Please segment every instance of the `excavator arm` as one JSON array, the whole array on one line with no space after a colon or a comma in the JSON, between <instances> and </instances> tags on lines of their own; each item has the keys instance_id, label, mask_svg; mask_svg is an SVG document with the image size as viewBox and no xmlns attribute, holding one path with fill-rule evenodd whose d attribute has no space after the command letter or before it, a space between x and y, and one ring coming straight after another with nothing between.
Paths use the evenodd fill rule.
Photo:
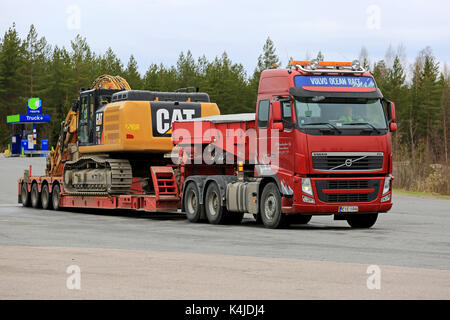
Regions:
<instances>
[{"instance_id":1,"label":"excavator arm","mask_svg":"<svg viewBox=\"0 0 450 320\"><path fill-rule=\"evenodd\" d=\"M78 137L78 111L71 109L68 113L65 119L61 124L61 132L55 149L50 152L47 157L46 170L46 176L61 176L63 172L64 166L66 161L73 160L74 155L80 156L79 155L77 143ZM94 80L89 89L89 90L96 89L108 89L131 90L130 86L125 79L119 76L102 75Z\"/></svg>"}]
</instances>

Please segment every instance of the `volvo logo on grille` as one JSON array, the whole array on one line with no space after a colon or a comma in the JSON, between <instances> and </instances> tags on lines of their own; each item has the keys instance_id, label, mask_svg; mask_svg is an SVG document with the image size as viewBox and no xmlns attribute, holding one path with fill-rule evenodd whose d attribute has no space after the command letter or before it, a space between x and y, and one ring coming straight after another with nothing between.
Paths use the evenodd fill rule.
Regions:
<instances>
[{"instance_id":1,"label":"volvo logo on grille","mask_svg":"<svg viewBox=\"0 0 450 320\"><path fill-rule=\"evenodd\" d=\"M353 159L346 159L345 161L345 165L346 167L350 167L351 166L353 161L351 160Z\"/></svg>"}]
</instances>

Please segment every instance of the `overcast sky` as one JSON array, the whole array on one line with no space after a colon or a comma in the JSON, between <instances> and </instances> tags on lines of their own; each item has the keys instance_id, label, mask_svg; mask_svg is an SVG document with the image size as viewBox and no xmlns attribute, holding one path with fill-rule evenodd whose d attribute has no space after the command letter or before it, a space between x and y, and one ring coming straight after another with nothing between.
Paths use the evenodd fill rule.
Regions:
<instances>
[{"instance_id":1,"label":"overcast sky","mask_svg":"<svg viewBox=\"0 0 450 320\"><path fill-rule=\"evenodd\" d=\"M135 0L43 1L2 0L0 14L0 32L1 36L15 22L21 37L26 37L30 24L34 24L40 36L45 36L49 44L70 47L70 42L78 33L85 37L94 52L103 53L110 46L126 66L130 54L134 55L139 65L139 69L143 74L151 63L175 64L180 52L190 49L196 58L204 54L209 60L226 51L233 61L242 63L248 72L252 72L267 36L272 37L284 67L290 56L302 60L308 55L313 58L320 49L327 60L352 60L358 57L362 46L366 47L372 60L384 57L389 44L395 49L402 44L408 61L413 61L418 52L426 46L431 46L434 54L440 62L450 62L450 1L441 0L415 1L378 0L370 1L361 0L341 1L297 1L197 0L159 0L139 1Z\"/></svg>"}]
</instances>

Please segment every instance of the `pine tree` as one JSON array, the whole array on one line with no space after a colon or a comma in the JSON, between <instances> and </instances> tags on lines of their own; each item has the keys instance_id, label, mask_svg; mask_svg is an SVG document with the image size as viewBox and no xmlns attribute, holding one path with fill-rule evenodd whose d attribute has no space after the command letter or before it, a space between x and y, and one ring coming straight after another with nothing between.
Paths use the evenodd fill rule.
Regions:
<instances>
[{"instance_id":1,"label":"pine tree","mask_svg":"<svg viewBox=\"0 0 450 320\"><path fill-rule=\"evenodd\" d=\"M24 44L24 64L23 73L26 78L26 89L25 96L29 97L40 96L48 91L47 81L48 77L46 66L47 65L50 48L44 36L39 39L34 25L30 25L30 29Z\"/></svg>"},{"instance_id":2,"label":"pine tree","mask_svg":"<svg viewBox=\"0 0 450 320\"><path fill-rule=\"evenodd\" d=\"M263 47L263 52L258 58L257 67L256 67L250 80L249 79L249 84L252 91L252 104L256 105L257 92L258 90L260 76L262 71L266 69L276 68L275 65L280 65L280 60L277 54L276 55L276 50L273 41L268 37Z\"/></svg>"},{"instance_id":3,"label":"pine tree","mask_svg":"<svg viewBox=\"0 0 450 320\"><path fill-rule=\"evenodd\" d=\"M440 119L441 117L441 126L442 134L440 135L443 139L444 151L443 159L447 165L449 161L448 151L449 153L448 129L449 129L447 125L450 112L450 77L446 66L444 66L444 70L441 74L440 78L440 82L442 87L441 106Z\"/></svg>"},{"instance_id":4,"label":"pine tree","mask_svg":"<svg viewBox=\"0 0 450 320\"><path fill-rule=\"evenodd\" d=\"M60 124L64 119L71 105L71 102L77 98L78 94L78 90L74 90L76 80L74 76L72 60L68 51L64 48L55 47L53 51L48 70L50 78L49 84L48 100L47 105L52 117L50 128L51 133L50 140L51 145L55 145L60 133Z\"/></svg>"},{"instance_id":5,"label":"pine tree","mask_svg":"<svg viewBox=\"0 0 450 320\"><path fill-rule=\"evenodd\" d=\"M143 80L144 89L146 90L155 91L160 91L160 85L158 77L158 72L160 71L158 65L154 63L150 65L145 74Z\"/></svg>"},{"instance_id":6,"label":"pine tree","mask_svg":"<svg viewBox=\"0 0 450 320\"><path fill-rule=\"evenodd\" d=\"M372 73L376 81L378 86L382 92L385 92L387 79L388 75L388 69L385 64L384 60L380 60L379 62L375 63Z\"/></svg>"},{"instance_id":7,"label":"pine tree","mask_svg":"<svg viewBox=\"0 0 450 320\"><path fill-rule=\"evenodd\" d=\"M319 51L316 58L318 61L324 61L324 56L321 51Z\"/></svg>"},{"instance_id":8,"label":"pine tree","mask_svg":"<svg viewBox=\"0 0 450 320\"><path fill-rule=\"evenodd\" d=\"M22 73L24 61L24 48L22 40L19 37L14 25L8 29L4 35L1 47L0 58L0 73L2 77L0 84L0 102L3 107L2 110L2 118L5 119L7 115L14 113L22 112L26 109L26 105L23 104L24 78Z\"/></svg>"},{"instance_id":9,"label":"pine tree","mask_svg":"<svg viewBox=\"0 0 450 320\"><path fill-rule=\"evenodd\" d=\"M182 51L177 62L177 82L179 87L198 87L199 85L198 72L198 68L190 50L188 50L185 56Z\"/></svg>"},{"instance_id":10,"label":"pine tree","mask_svg":"<svg viewBox=\"0 0 450 320\"><path fill-rule=\"evenodd\" d=\"M38 38L38 35L34 25L31 25L27 36L24 42L24 59L23 70L22 72L25 78L25 90L23 99L25 104L28 98L35 97L40 97L43 102L43 106L47 112L52 109L47 103L48 93L50 88L48 84L49 79L48 66L50 47L44 37ZM49 133L49 124L37 126L37 134L38 138L43 137L48 137Z\"/></svg>"},{"instance_id":11,"label":"pine tree","mask_svg":"<svg viewBox=\"0 0 450 320\"><path fill-rule=\"evenodd\" d=\"M94 58L89 46L85 38L83 38L78 34L72 42L71 40L71 50L70 56L72 63L73 73L74 71L75 86L74 90L77 91L81 88L88 88L91 84L92 80L89 77L89 71L92 66Z\"/></svg>"},{"instance_id":12,"label":"pine tree","mask_svg":"<svg viewBox=\"0 0 450 320\"><path fill-rule=\"evenodd\" d=\"M125 79L126 79L132 89L136 90L140 90L143 86L141 77L137 69L138 67L137 63L133 55L131 55L127 65L127 67L123 74Z\"/></svg>"},{"instance_id":13,"label":"pine tree","mask_svg":"<svg viewBox=\"0 0 450 320\"><path fill-rule=\"evenodd\" d=\"M360 53L358 58L361 64L365 70L369 70L370 68L370 62L368 57L368 53L367 49L363 46L361 49Z\"/></svg>"},{"instance_id":14,"label":"pine tree","mask_svg":"<svg viewBox=\"0 0 450 320\"><path fill-rule=\"evenodd\" d=\"M103 74L107 74L115 76L116 75L122 75L123 73L123 66L120 60L116 55L111 48L112 47L109 47L106 52L103 56L97 58L98 67L99 73L97 76L99 76ZM92 79L92 81L94 80L96 79Z\"/></svg>"},{"instance_id":15,"label":"pine tree","mask_svg":"<svg viewBox=\"0 0 450 320\"><path fill-rule=\"evenodd\" d=\"M6 121L7 115L21 113L25 113L26 107L24 96L24 77L22 73L24 60L24 49L22 40L19 37L14 23L5 33L2 39L0 47L0 119L2 119L0 123L0 142L4 148L9 142L9 134L14 130L18 133L18 126L7 126Z\"/></svg>"},{"instance_id":16,"label":"pine tree","mask_svg":"<svg viewBox=\"0 0 450 320\"><path fill-rule=\"evenodd\" d=\"M425 129L425 151L428 160L432 160L431 143L433 132L435 130L440 108L441 89L438 82L439 64L431 54L432 53L425 55L424 65L421 80L421 87L424 99L421 104L422 114L424 117L421 122ZM422 123L424 119L425 123Z\"/></svg>"},{"instance_id":17,"label":"pine tree","mask_svg":"<svg viewBox=\"0 0 450 320\"><path fill-rule=\"evenodd\" d=\"M268 37L263 47L263 53L258 57L257 70L260 72L266 69L269 69L276 68L275 65L280 65L280 60L276 52L273 41Z\"/></svg>"},{"instance_id":18,"label":"pine tree","mask_svg":"<svg viewBox=\"0 0 450 320\"><path fill-rule=\"evenodd\" d=\"M393 148L398 150L399 144L399 140L403 138L404 130L407 126L407 123L403 121L407 118L406 97L407 93L407 89L405 85L406 74L400 60L399 56L396 56L394 60L392 68L388 69L386 81L385 85L385 89L384 96L390 100L395 102L396 107L397 119L397 123L398 127L397 131L394 135L394 144Z\"/></svg>"}]
</instances>

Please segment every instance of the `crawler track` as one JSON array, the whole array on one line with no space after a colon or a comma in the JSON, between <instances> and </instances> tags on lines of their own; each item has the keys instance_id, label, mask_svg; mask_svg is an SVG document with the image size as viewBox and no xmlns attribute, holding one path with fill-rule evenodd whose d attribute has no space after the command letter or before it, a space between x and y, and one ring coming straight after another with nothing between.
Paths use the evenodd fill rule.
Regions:
<instances>
[{"instance_id":1,"label":"crawler track","mask_svg":"<svg viewBox=\"0 0 450 320\"><path fill-rule=\"evenodd\" d=\"M83 157L75 161L66 162L64 170L63 181L65 191L70 194L79 195L87 195L126 194L130 189L132 181L132 171L131 166L128 160L120 159L112 159L97 157Z\"/></svg>"}]
</instances>

